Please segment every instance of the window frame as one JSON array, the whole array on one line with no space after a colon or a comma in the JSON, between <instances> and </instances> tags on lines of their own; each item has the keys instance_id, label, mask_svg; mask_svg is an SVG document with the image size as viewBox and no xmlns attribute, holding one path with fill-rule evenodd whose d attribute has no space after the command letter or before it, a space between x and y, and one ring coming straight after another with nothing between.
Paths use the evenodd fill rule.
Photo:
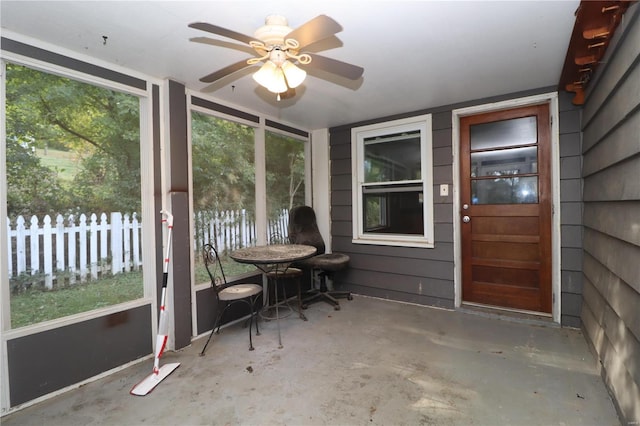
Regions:
<instances>
[{"instance_id":1,"label":"window frame","mask_svg":"<svg viewBox=\"0 0 640 426\"><path fill-rule=\"evenodd\" d=\"M352 159L352 215L353 235L352 242L356 244L364 244L426 248L431 248L435 246L434 235L433 194L432 115L425 114L417 116L352 128L351 133ZM363 201L363 191L367 188L383 185L387 187L412 185L417 186L421 184L422 188L424 231L422 235L365 232L364 228ZM412 131L420 131L420 148L421 174L420 179L379 183L365 182L365 164L364 160L365 140L370 138Z\"/></svg>"},{"instance_id":2,"label":"window frame","mask_svg":"<svg viewBox=\"0 0 640 426\"><path fill-rule=\"evenodd\" d=\"M304 144L305 166L305 204L310 204L312 199L311 164L311 134L304 130L287 126L269 119L262 116L253 116L255 121L243 116L233 115L231 106L227 111L222 104L215 103L208 97L198 92L187 90L187 137L189 142L188 161L190 170L189 181L190 206L193 207L192 148L192 113L195 112L219 119L254 128L255 168L256 244L261 245L268 244L267 225L267 201L266 168L267 132L286 136L297 140ZM211 286L208 282L200 283L195 280L195 262L192 255L192 295L194 302L196 293ZM256 275L258 270L234 276L226 276L229 281L238 280ZM192 98L197 98L201 101L212 102L210 108L194 102ZM194 237L192 232L190 246L194 248ZM194 228L193 218L190 217L190 229ZM303 137L302 133L308 133L307 137ZM245 110L237 110L238 114ZM198 309L193 309L194 314Z\"/></svg>"},{"instance_id":3,"label":"window frame","mask_svg":"<svg viewBox=\"0 0 640 426\"><path fill-rule=\"evenodd\" d=\"M2 130L0 137L4 143L6 137L5 128L5 100L6 64L11 63L76 81L82 83L135 96L139 99L139 111L141 218L141 223L154 224L157 215L153 210L153 193L150 189L153 183L153 174L152 109L152 86L155 82L150 79L127 73L127 75L145 82L146 88L144 89L61 65L3 50L0 55L1 83L0 119ZM0 307L0 327L7 340L49 330L137 307L155 303L155 286L157 282L154 268L145 268L142 279L143 297L107 306L15 328L11 327L10 300L8 277L4 276L0 277L2 300ZM145 249L145 247L155 247L155 237L152 232L142 232L141 242L142 248L142 264L155 265L154 250ZM3 203L0 207L0 227L6 230L7 222L6 187L1 187L0 192ZM0 232L0 243L5 244L10 236L5 232ZM0 152L0 164L6 162L6 146ZM6 180L5 170L0 173L1 179ZM113 68L104 68L108 71Z\"/></svg>"}]
</instances>

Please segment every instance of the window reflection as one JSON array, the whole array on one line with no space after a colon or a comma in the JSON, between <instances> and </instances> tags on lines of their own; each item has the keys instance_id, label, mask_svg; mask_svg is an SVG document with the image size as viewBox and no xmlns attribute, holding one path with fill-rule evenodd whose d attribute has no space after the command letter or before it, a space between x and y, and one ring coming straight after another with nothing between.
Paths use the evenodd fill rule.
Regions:
<instances>
[{"instance_id":1,"label":"window reflection","mask_svg":"<svg viewBox=\"0 0 640 426\"><path fill-rule=\"evenodd\" d=\"M486 151L471 154L471 177L493 176L537 173L537 146L531 146L533 147L517 148L495 151Z\"/></svg>"},{"instance_id":2,"label":"window reflection","mask_svg":"<svg viewBox=\"0 0 640 426\"><path fill-rule=\"evenodd\" d=\"M537 117L532 116L473 125L470 127L471 147L472 151L502 148L505 147L532 144L537 143Z\"/></svg>"},{"instance_id":3,"label":"window reflection","mask_svg":"<svg viewBox=\"0 0 640 426\"><path fill-rule=\"evenodd\" d=\"M522 204L538 202L538 175L537 117L531 116L474 125L470 126L471 147L470 162L470 169L472 204Z\"/></svg>"},{"instance_id":4,"label":"window reflection","mask_svg":"<svg viewBox=\"0 0 640 426\"><path fill-rule=\"evenodd\" d=\"M531 177L513 177L507 178L503 177L495 179L472 180L471 186L472 198L472 204L517 204L538 203L538 179L536 175Z\"/></svg>"},{"instance_id":5,"label":"window reflection","mask_svg":"<svg viewBox=\"0 0 640 426\"><path fill-rule=\"evenodd\" d=\"M420 142L420 131L410 132L390 135L382 137L369 138L365 139L364 146L365 164L364 162L365 174L365 182L388 182L406 180L414 180L421 179Z\"/></svg>"},{"instance_id":6,"label":"window reflection","mask_svg":"<svg viewBox=\"0 0 640 426\"><path fill-rule=\"evenodd\" d=\"M365 232L390 233L397 234L420 235L424 233L424 223L423 194L421 186L418 188L409 188L404 192L393 192L388 190L381 192L363 194L363 200L365 208L363 212L363 222L365 225Z\"/></svg>"}]
</instances>

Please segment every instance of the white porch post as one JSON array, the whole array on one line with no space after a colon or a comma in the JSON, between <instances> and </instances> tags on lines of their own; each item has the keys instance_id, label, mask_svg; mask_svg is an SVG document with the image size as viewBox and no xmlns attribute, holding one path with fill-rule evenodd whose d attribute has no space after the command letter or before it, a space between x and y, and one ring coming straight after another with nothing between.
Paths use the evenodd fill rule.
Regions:
<instances>
[{"instance_id":1,"label":"white porch post","mask_svg":"<svg viewBox=\"0 0 640 426\"><path fill-rule=\"evenodd\" d=\"M316 213L319 230L325 242L327 252L331 252L330 215L330 203L331 199L330 195L330 168L329 145L329 133L328 129L319 129L311 132L312 197L312 205Z\"/></svg>"}]
</instances>

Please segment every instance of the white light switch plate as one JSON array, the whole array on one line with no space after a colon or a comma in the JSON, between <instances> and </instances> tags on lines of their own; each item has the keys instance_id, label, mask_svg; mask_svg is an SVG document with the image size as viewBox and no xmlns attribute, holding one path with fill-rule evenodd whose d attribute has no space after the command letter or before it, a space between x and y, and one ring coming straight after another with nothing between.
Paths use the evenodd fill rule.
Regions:
<instances>
[{"instance_id":1,"label":"white light switch plate","mask_svg":"<svg viewBox=\"0 0 640 426\"><path fill-rule=\"evenodd\" d=\"M444 197L449 195L449 188L448 184L441 184L440 187L440 196L442 196Z\"/></svg>"}]
</instances>

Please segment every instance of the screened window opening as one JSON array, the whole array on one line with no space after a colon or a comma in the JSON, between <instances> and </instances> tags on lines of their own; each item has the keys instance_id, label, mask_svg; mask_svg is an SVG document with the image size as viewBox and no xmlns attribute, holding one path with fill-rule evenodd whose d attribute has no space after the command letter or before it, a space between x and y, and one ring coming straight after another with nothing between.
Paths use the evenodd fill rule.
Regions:
<instances>
[{"instance_id":1,"label":"screened window opening","mask_svg":"<svg viewBox=\"0 0 640 426\"><path fill-rule=\"evenodd\" d=\"M293 207L305 204L305 141L266 130L265 134L266 144L266 184L267 188L266 199L267 203L268 237L268 242L286 242L287 236L288 213Z\"/></svg>"},{"instance_id":2,"label":"screened window opening","mask_svg":"<svg viewBox=\"0 0 640 426\"><path fill-rule=\"evenodd\" d=\"M215 245L221 257L226 276L230 277L255 270L254 266L236 263L227 255L234 249L255 245L256 241L255 220L255 128L196 111L192 111L191 121L193 201L195 234L194 241L196 283L208 282L209 278L202 260L202 247L206 244L210 243Z\"/></svg>"},{"instance_id":3,"label":"screened window opening","mask_svg":"<svg viewBox=\"0 0 640 426\"><path fill-rule=\"evenodd\" d=\"M18 64L6 63L6 160L2 173L6 179L9 237L8 250L2 250L2 255L8 256L10 293L11 328L26 326L142 298L144 293L142 259L140 100L137 96L32 69Z\"/></svg>"}]
</instances>

